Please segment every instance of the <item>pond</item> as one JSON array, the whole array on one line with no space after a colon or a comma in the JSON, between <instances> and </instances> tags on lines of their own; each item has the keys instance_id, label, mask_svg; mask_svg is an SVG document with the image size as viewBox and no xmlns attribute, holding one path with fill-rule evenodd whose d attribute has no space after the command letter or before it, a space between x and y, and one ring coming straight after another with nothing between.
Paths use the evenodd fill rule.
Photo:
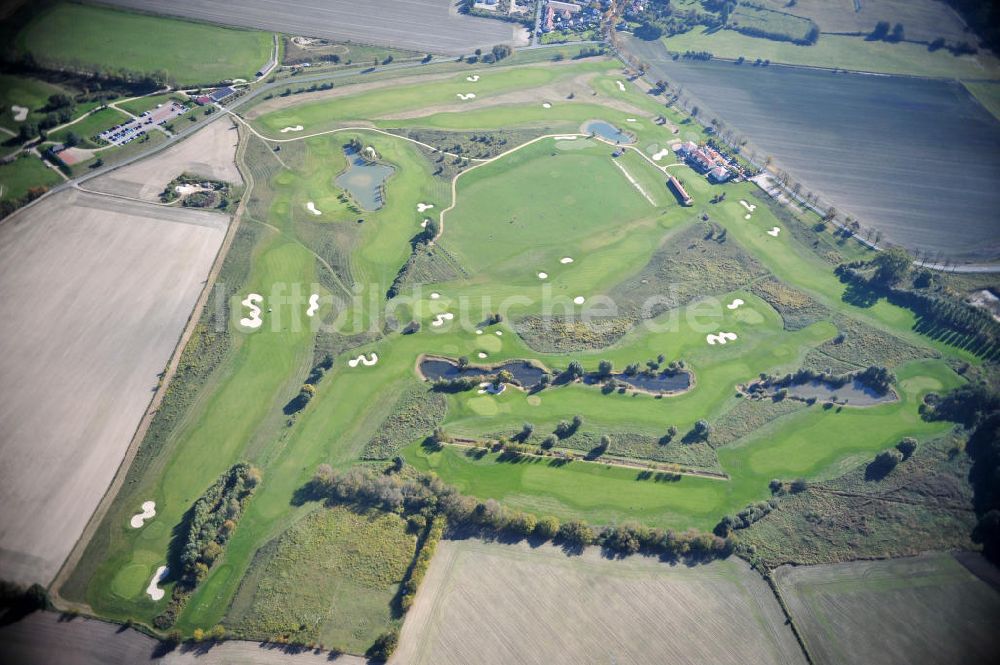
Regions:
<instances>
[{"instance_id":1,"label":"pond","mask_svg":"<svg viewBox=\"0 0 1000 665\"><path fill-rule=\"evenodd\" d=\"M394 168L388 165L364 160L358 151L351 149L345 149L345 153L348 159L348 169L336 178L335 183L343 189L347 190L364 210L371 211L380 209L384 204L385 181L394 173Z\"/></svg>"},{"instance_id":2,"label":"pond","mask_svg":"<svg viewBox=\"0 0 1000 665\"><path fill-rule=\"evenodd\" d=\"M842 386L837 386L821 381L813 381L801 384L787 386L788 395L802 400L815 399L822 402L829 401L856 406L865 406L894 401L898 398L891 390L881 395L859 381L855 380Z\"/></svg>"},{"instance_id":3,"label":"pond","mask_svg":"<svg viewBox=\"0 0 1000 665\"><path fill-rule=\"evenodd\" d=\"M593 133L602 138L615 143L626 144L632 144L636 138L632 135L619 129L613 125L607 122L599 120L590 120L582 125L580 132L589 134Z\"/></svg>"},{"instance_id":4,"label":"pond","mask_svg":"<svg viewBox=\"0 0 1000 665\"><path fill-rule=\"evenodd\" d=\"M613 373L610 378L626 384L636 389L652 393L671 393L682 392L690 388L692 383L692 374L682 370L671 372L663 372L654 374L640 373L632 375L627 375L623 373ZM602 382L597 375L589 374L583 378L584 383L593 385Z\"/></svg>"},{"instance_id":5,"label":"pond","mask_svg":"<svg viewBox=\"0 0 1000 665\"><path fill-rule=\"evenodd\" d=\"M457 362L449 359L433 357L428 357L421 361L419 367L420 373L431 381L440 379L451 380L464 377L480 376L493 377L501 370L507 370L522 387L532 387L540 382L542 375L546 374L545 370L527 361L521 360L511 360L495 366L468 365L464 368L460 368Z\"/></svg>"}]
</instances>

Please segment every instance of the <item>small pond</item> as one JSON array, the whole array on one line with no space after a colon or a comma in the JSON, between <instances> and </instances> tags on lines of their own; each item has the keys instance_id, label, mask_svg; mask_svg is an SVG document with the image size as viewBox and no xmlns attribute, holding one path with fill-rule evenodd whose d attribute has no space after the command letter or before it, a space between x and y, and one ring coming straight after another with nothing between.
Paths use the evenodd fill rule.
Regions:
<instances>
[{"instance_id":1,"label":"small pond","mask_svg":"<svg viewBox=\"0 0 1000 665\"><path fill-rule=\"evenodd\" d=\"M685 391L690 388L692 381L692 375L686 371L678 371L674 372L664 372L652 374L644 373L629 375L622 373L614 373L610 376L615 380L627 384L636 389L652 393L672 393ZM587 374L582 381L587 384L597 384L602 382L597 375Z\"/></svg>"},{"instance_id":2,"label":"small pond","mask_svg":"<svg viewBox=\"0 0 1000 665\"><path fill-rule=\"evenodd\" d=\"M511 360L499 365L488 367L480 365L469 365L461 369L456 362L448 359L438 358L425 358L420 363L419 369L422 375L431 381L440 379L451 380L463 377L480 376L495 377L500 370L507 370L522 387L531 387L537 384L546 372L541 368L523 360Z\"/></svg>"},{"instance_id":3,"label":"small pond","mask_svg":"<svg viewBox=\"0 0 1000 665\"><path fill-rule=\"evenodd\" d=\"M819 401L834 401L841 404L845 403L855 406L865 406L894 401L898 398L891 390L883 395L879 395L873 390L859 381L855 380L842 386L836 386L820 381L813 381L801 384L787 386L788 395L802 400L815 399Z\"/></svg>"},{"instance_id":4,"label":"small pond","mask_svg":"<svg viewBox=\"0 0 1000 665\"><path fill-rule=\"evenodd\" d=\"M613 125L605 121L597 120L592 120L583 124L580 132L589 134L592 133L604 139L615 143L626 144L632 144L636 138L632 135L619 129Z\"/></svg>"},{"instance_id":5,"label":"small pond","mask_svg":"<svg viewBox=\"0 0 1000 665\"><path fill-rule=\"evenodd\" d=\"M370 211L379 210L384 204L385 181L394 173L394 168L388 165L364 160L356 150L344 149L349 162L347 170L336 178L335 183L343 189L347 190L363 209Z\"/></svg>"}]
</instances>

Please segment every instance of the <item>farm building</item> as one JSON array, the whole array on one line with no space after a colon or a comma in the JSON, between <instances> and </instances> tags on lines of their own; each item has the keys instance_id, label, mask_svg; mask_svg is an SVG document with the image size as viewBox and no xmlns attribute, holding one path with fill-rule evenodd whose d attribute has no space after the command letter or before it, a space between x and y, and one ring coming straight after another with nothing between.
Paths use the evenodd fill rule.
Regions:
<instances>
[{"instance_id":1,"label":"farm building","mask_svg":"<svg viewBox=\"0 0 1000 665\"><path fill-rule=\"evenodd\" d=\"M673 176L669 176L668 180L668 184L679 201L685 206L689 206L693 204L693 200L681 184L677 178Z\"/></svg>"},{"instance_id":2,"label":"farm building","mask_svg":"<svg viewBox=\"0 0 1000 665\"><path fill-rule=\"evenodd\" d=\"M708 178L713 184L720 184L725 182L731 178L731 174L729 170L722 166L716 166L709 171Z\"/></svg>"},{"instance_id":3,"label":"farm building","mask_svg":"<svg viewBox=\"0 0 1000 665\"><path fill-rule=\"evenodd\" d=\"M226 86L218 89L207 95L202 95L194 99L200 105L204 105L214 103L222 103L228 100L238 93L236 90L230 86Z\"/></svg>"}]
</instances>

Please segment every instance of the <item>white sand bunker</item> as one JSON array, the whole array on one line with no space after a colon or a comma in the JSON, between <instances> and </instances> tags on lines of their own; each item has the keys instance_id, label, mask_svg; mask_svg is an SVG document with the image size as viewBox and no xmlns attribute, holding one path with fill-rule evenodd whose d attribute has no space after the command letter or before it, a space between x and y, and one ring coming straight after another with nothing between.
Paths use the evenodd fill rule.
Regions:
<instances>
[{"instance_id":1,"label":"white sand bunker","mask_svg":"<svg viewBox=\"0 0 1000 665\"><path fill-rule=\"evenodd\" d=\"M552 107L551 103L546 102L542 104L542 106L543 108L548 109L552 108Z\"/></svg>"},{"instance_id":2,"label":"white sand bunker","mask_svg":"<svg viewBox=\"0 0 1000 665\"><path fill-rule=\"evenodd\" d=\"M484 331L480 329L477 329L476 332L477 335L480 335L484 334Z\"/></svg>"},{"instance_id":3,"label":"white sand bunker","mask_svg":"<svg viewBox=\"0 0 1000 665\"><path fill-rule=\"evenodd\" d=\"M620 91L624 92L626 90L625 86L622 81L616 79L616 83Z\"/></svg>"},{"instance_id":4,"label":"white sand bunker","mask_svg":"<svg viewBox=\"0 0 1000 665\"><path fill-rule=\"evenodd\" d=\"M255 293L251 293L241 302L242 306L251 308L249 317L241 318L239 322L241 326L254 329L258 328L262 325L261 310L258 304L263 301L263 296Z\"/></svg>"},{"instance_id":5,"label":"white sand bunker","mask_svg":"<svg viewBox=\"0 0 1000 665\"><path fill-rule=\"evenodd\" d=\"M242 78L233 78L231 82L235 84L247 83L247 80Z\"/></svg>"},{"instance_id":6,"label":"white sand bunker","mask_svg":"<svg viewBox=\"0 0 1000 665\"><path fill-rule=\"evenodd\" d=\"M740 200L739 202L747 211L751 213L756 210L756 204L750 204L744 200Z\"/></svg>"},{"instance_id":7,"label":"white sand bunker","mask_svg":"<svg viewBox=\"0 0 1000 665\"><path fill-rule=\"evenodd\" d=\"M494 387L493 383L489 382L480 383L480 387L478 391L479 394L492 394L496 395L500 394L504 392L507 386L506 384L501 383L498 388Z\"/></svg>"},{"instance_id":8,"label":"white sand bunker","mask_svg":"<svg viewBox=\"0 0 1000 665\"><path fill-rule=\"evenodd\" d=\"M626 118L626 122L631 123L637 122L638 121L634 118Z\"/></svg>"},{"instance_id":9,"label":"white sand bunker","mask_svg":"<svg viewBox=\"0 0 1000 665\"><path fill-rule=\"evenodd\" d=\"M751 218L751 214L747 213L744 217L745 220L750 220Z\"/></svg>"},{"instance_id":10,"label":"white sand bunker","mask_svg":"<svg viewBox=\"0 0 1000 665\"><path fill-rule=\"evenodd\" d=\"M162 599L166 592L158 586L159 582L165 579L168 574L167 566L163 565L158 567L146 589L146 593L155 601Z\"/></svg>"},{"instance_id":11,"label":"white sand bunker","mask_svg":"<svg viewBox=\"0 0 1000 665\"><path fill-rule=\"evenodd\" d=\"M430 218L425 218L420 224L421 228L426 228L427 224L431 221Z\"/></svg>"},{"instance_id":12,"label":"white sand bunker","mask_svg":"<svg viewBox=\"0 0 1000 665\"><path fill-rule=\"evenodd\" d=\"M501 336L503 335L503 331L499 330L495 331L495 333L497 336Z\"/></svg>"},{"instance_id":13,"label":"white sand bunker","mask_svg":"<svg viewBox=\"0 0 1000 665\"><path fill-rule=\"evenodd\" d=\"M651 156L654 161L659 161L670 154L670 150L668 148L663 148Z\"/></svg>"},{"instance_id":14,"label":"white sand bunker","mask_svg":"<svg viewBox=\"0 0 1000 665\"><path fill-rule=\"evenodd\" d=\"M312 214L318 216L323 213L317 209L313 201L309 201L306 205L307 210Z\"/></svg>"},{"instance_id":15,"label":"white sand bunker","mask_svg":"<svg viewBox=\"0 0 1000 665\"><path fill-rule=\"evenodd\" d=\"M471 100L476 98L476 93L466 93L468 94L457 93L458 98L463 101Z\"/></svg>"},{"instance_id":16,"label":"white sand bunker","mask_svg":"<svg viewBox=\"0 0 1000 665\"><path fill-rule=\"evenodd\" d=\"M278 131L282 133L295 132L301 131L305 128L301 125L297 125L293 126L287 126Z\"/></svg>"},{"instance_id":17,"label":"white sand bunker","mask_svg":"<svg viewBox=\"0 0 1000 665\"><path fill-rule=\"evenodd\" d=\"M478 352L478 354L477 354L480 359L484 359L488 357L488 354L484 352Z\"/></svg>"},{"instance_id":18,"label":"white sand bunker","mask_svg":"<svg viewBox=\"0 0 1000 665\"><path fill-rule=\"evenodd\" d=\"M13 119L17 122L22 122L26 120L29 112L29 108L17 105L12 105L11 110L13 114Z\"/></svg>"},{"instance_id":19,"label":"white sand bunker","mask_svg":"<svg viewBox=\"0 0 1000 665\"><path fill-rule=\"evenodd\" d=\"M431 322L431 325L435 327L439 327L443 325L445 321L449 321L454 318L454 314L449 312L444 312L446 313L436 315L434 321Z\"/></svg>"},{"instance_id":20,"label":"white sand bunker","mask_svg":"<svg viewBox=\"0 0 1000 665\"><path fill-rule=\"evenodd\" d=\"M376 353L372 352L366 358L366 354L362 354L354 358L348 360L348 365L353 368L358 366L359 363L365 366L374 366L378 361L378 357Z\"/></svg>"},{"instance_id":21,"label":"white sand bunker","mask_svg":"<svg viewBox=\"0 0 1000 665\"><path fill-rule=\"evenodd\" d=\"M131 517L130 524L131 528L141 528L144 524L146 520L151 519L156 515L155 506L156 505L154 501L146 501L141 504L142 512Z\"/></svg>"},{"instance_id":22,"label":"white sand bunker","mask_svg":"<svg viewBox=\"0 0 1000 665\"><path fill-rule=\"evenodd\" d=\"M564 257L560 259L560 263L565 264L569 264L573 263L574 259L570 257Z\"/></svg>"},{"instance_id":23,"label":"white sand bunker","mask_svg":"<svg viewBox=\"0 0 1000 665\"><path fill-rule=\"evenodd\" d=\"M476 82L480 79L480 75L472 75L467 77L466 76L466 80L470 82Z\"/></svg>"},{"instance_id":24,"label":"white sand bunker","mask_svg":"<svg viewBox=\"0 0 1000 665\"><path fill-rule=\"evenodd\" d=\"M731 303L727 305L727 309L734 310L745 304L742 299L736 298Z\"/></svg>"},{"instance_id":25,"label":"white sand bunker","mask_svg":"<svg viewBox=\"0 0 1000 665\"><path fill-rule=\"evenodd\" d=\"M421 213L425 212L425 211L433 208L434 206L433 204L419 203L417 205L417 211Z\"/></svg>"},{"instance_id":26,"label":"white sand bunker","mask_svg":"<svg viewBox=\"0 0 1000 665\"><path fill-rule=\"evenodd\" d=\"M203 188L197 185L187 184L184 184L175 186L175 191L182 197L192 193L205 190Z\"/></svg>"},{"instance_id":27,"label":"white sand bunker","mask_svg":"<svg viewBox=\"0 0 1000 665\"><path fill-rule=\"evenodd\" d=\"M737 335L735 333L727 332L720 332L717 334L709 334L706 336L706 340L709 345L713 345L717 344L724 345L729 341L733 341L737 339Z\"/></svg>"},{"instance_id":28,"label":"white sand bunker","mask_svg":"<svg viewBox=\"0 0 1000 665\"><path fill-rule=\"evenodd\" d=\"M548 274L545 272L538 272L537 275L539 279L543 279L543 280L548 278Z\"/></svg>"},{"instance_id":29,"label":"white sand bunker","mask_svg":"<svg viewBox=\"0 0 1000 665\"><path fill-rule=\"evenodd\" d=\"M573 301L575 305L580 305L584 304L585 300L586 299L582 296L576 296Z\"/></svg>"},{"instance_id":30,"label":"white sand bunker","mask_svg":"<svg viewBox=\"0 0 1000 665\"><path fill-rule=\"evenodd\" d=\"M574 140L580 137L573 135L559 135L552 138L557 141Z\"/></svg>"},{"instance_id":31,"label":"white sand bunker","mask_svg":"<svg viewBox=\"0 0 1000 665\"><path fill-rule=\"evenodd\" d=\"M318 309L319 307L319 294L311 294L308 302L309 306L305 314L309 317L313 317Z\"/></svg>"},{"instance_id":32,"label":"white sand bunker","mask_svg":"<svg viewBox=\"0 0 1000 665\"><path fill-rule=\"evenodd\" d=\"M780 227L775 226L769 231L767 231L767 234L773 237L777 237L779 235L780 231Z\"/></svg>"},{"instance_id":33,"label":"white sand bunker","mask_svg":"<svg viewBox=\"0 0 1000 665\"><path fill-rule=\"evenodd\" d=\"M429 297L433 300L436 300L440 298L440 294L436 292L432 292Z\"/></svg>"}]
</instances>

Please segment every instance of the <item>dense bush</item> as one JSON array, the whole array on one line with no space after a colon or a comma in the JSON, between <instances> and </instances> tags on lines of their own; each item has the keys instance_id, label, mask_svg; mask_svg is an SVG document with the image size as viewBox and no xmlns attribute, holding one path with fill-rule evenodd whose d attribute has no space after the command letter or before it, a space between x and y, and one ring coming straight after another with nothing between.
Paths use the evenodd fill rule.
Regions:
<instances>
[{"instance_id":1,"label":"dense bush","mask_svg":"<svg viewBox=\"0 0 1000 665\"><path fill-rule=\"evenodd\" d=\"M409 574L402 587L402 594L400 600L401 609L405 612L411 607L418 589L426 573L438 543L443 535L445 526L445 518L441 515L434 517L428 528L423 544L420 548L418 554Z\"/></svg>"}]
</instances>

